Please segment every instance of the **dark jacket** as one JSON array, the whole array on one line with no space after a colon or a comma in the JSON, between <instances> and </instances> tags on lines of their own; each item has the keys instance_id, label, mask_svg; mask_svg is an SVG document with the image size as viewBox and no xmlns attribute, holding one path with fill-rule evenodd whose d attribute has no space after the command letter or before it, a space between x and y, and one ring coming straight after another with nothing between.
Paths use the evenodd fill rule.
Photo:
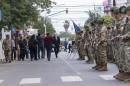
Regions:
<instances>
[{"instance_id":1,"label":"dark jacket","mask_svg":"<svg viewBox=\"0 0 130 86\"><path fill-rule=\"evenodd\" d=\"M44 41L42 37L41 36L37 36L37 39L38 47L43 47L44 45L43 41L44 43Z\"/></svg>"},{"instance_id":2,"label":"dark jacket","mask_svg":"<svg viewBox=\"0 0 130 86\"><path fill-rule=\"evenodd\" d=\"M45 37L44 42L45 47L47 47L51 46L52 48L53 38L51 37Z\"/></svg>"},{"instance_id":3,"label":"dark jacket","mask_svg":"<svg viewBox=\"0 0 130 86\"><path fill-rule=\"evenodd\" d=\"M28 43L29 49L29 50L33 50L37 49L37 44L38 44L36 39L30 39Z\"/></svg>"},{"instance_id":4,"label":"dark jacket","mask_svg":"<svg viewBox=\"0 0 130 86\"><path fill-rule=\"evenodd\" d=\"M57 37L57 39L54 35L53 40L53 44L57 47L61 46L60 45L60 37Z\"/></svg>"}]
</instances>

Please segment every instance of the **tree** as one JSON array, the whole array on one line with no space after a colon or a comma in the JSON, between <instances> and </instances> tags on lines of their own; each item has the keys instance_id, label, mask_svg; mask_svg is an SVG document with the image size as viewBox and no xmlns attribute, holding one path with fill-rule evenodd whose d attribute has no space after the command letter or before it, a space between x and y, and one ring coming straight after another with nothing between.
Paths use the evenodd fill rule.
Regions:
<instances>
[{"instance_id":1,"label":"tree","mask_svg":"<svg viewBox=\"0 0 130 86\"><path fill-rule=\"evenodd\" d=\"M74 39L75 35L72 34L68 32L60 32L59 36L62 38L73 39Z\"/></svg>"},{"instance_id":2,"label":"tree","mask_svg":"<svg viewBox=\"0 0 130 86\"><path fill-rule=\"evenodd\" d=\"M44 23L45 23L43 18L40 18L36 23L35 21L33 28L39 29L38 33L39 32L40 33L44 33L45 31ZM47 22L46 24L47 32L51 33L55 33L55 30L51 22Z\"/></svg>"},{"instance_id":3,"label":"tree","mask_svg":"<svg viewBox=\"0 0 130 86\"><path fill-rule=\"evenodd\" d=\"M39 12L38 8L40 7L42 10L46 9L50 7L52 3L50 0L1 0L0 7L1 8L4 15L4 16L1 22L0 21L0 25L1 27L6 26L8 26L13 25L17 27L22 27L28 23L28 21L32 22L36 22L38 20Z\"/></svg>"}]
</instances>

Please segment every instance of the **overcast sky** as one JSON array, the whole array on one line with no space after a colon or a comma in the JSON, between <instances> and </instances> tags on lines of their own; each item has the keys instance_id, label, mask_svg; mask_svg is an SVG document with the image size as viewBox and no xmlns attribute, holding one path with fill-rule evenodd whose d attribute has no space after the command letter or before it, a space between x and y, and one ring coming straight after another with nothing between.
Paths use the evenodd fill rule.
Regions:
<instances>
[{"instance_id":1,"label":"overcast sky","mask_svg":"<svg viewBox=\"0 0 130 86\"><path fill-rule=\"evenodd\" d=\"M85 11L94 10L94 6L92 5L102 5L104 0L51 0L57 3L57 6L54 6L51 10L51 14L56 13L60 11L65 10L67 7L69 11L69 13L67 14L64 12L60 13L56 15L54 15L50 17L52 21L53 25L58 33L62 31L66 31L65 30L63 26L65 20L71 20L71 19L75 21L77 24L82 26L82 24L83 26L86 19L87 21L88 15ZM73 26L71 22L69 23L71 24L69 30L67 31L74 33L74 29L72 29ZM44 16L45 14L43 13L42 15Z\"/></svg>"}]
</instances>

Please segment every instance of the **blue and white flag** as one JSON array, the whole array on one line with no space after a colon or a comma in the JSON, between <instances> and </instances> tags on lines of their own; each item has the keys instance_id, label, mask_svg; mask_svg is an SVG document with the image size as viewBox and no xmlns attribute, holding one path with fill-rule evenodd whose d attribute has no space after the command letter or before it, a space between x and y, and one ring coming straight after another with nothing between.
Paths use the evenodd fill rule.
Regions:
<instances>
[{"instance_id":1,"label":"blue and white flag","mask_svg":"<svg viewBox=\"0 0 130 86\"><path fill-rule=\"evenodd\" d=\"M81 31L79 26L73 21L72 21L74 26L75 32L78 33Z\"/></svg>"}]
</instances>

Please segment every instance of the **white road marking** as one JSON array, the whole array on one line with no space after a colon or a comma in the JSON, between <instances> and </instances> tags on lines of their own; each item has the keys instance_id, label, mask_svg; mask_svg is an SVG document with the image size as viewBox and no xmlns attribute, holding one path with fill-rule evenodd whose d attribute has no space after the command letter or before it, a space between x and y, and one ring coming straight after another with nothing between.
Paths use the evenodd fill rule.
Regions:
<instances>
[{"instance_id":1,"label":"white road marking","mask_svg":"<svg viewBox=\"0 0 130 86\"><path fill-rule=\"evenodd\" d=\"M102 75L98 76L105 80L117 80L112 76L114 75Z\"/></svg>"},{"instance_id":2,"label":"white road marking","mask_svg":"<svg viewBox=\"0 0 130 86\"><path fill-rule=\"evenodd\" d=\"M82 82L83 80L78 76L62 76L61 78L62 82Z\"/></svg>"},{"instance_id":3,"label":"white road marking","mask_svg":"<svg viewBox=\"0 0 130 86\"><path fill-rule=\"evenodd\" d=\"M41 83L41 78L26 78L22 79L20 83L21 85L24 84L37 84Z\"/></svg>"},{"instance_id":4,"label":"white road marking","mask_svg":"<svg viewBox=\"0 0 130 86\"><path fill-rule=\"evenodd\" d=\"M5 80L0 80L0 84L2 84L4 81Z\"/></svg>"}]
</instances>

